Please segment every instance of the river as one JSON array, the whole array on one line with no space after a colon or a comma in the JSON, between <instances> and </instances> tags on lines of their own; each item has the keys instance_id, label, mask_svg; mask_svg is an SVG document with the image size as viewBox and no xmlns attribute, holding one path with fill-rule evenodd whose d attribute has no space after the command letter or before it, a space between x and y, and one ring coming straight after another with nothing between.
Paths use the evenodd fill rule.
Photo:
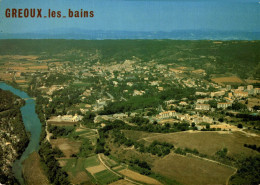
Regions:
<instances>
[{"instance_id":1,"label":"river","mask_svg":"<svg viewBox=\"0 0 260 185\"><path fill-rule=\"evenodd\" d=\"M28 94L20 90L16 89L11 86L6 84L7 83L0 82L0 88L4 90L8 90L12 92L14 94L25 100L25 105L19 110L21 110L22 118L26 131L30 132L31 136L30 137L30 141L27 147L20 158L15 161L13 165L12 170L16 179L18 180L20 184L25 185L24 180L22 174L22 164L24 160L28 158L29 155L33 152L38 150L39 148L39 143L41 131L41 124L37 114L36 115L35 108L35 100L28 96Z\"/></svg>"}]
</instances>

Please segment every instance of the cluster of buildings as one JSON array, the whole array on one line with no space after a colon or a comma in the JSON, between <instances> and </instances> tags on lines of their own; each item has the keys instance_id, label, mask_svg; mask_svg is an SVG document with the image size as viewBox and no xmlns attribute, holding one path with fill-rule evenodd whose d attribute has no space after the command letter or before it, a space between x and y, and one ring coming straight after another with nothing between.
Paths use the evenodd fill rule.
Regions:
<instances>
[{"instance_id":1,"label":"cluster of buildings","mask_svg":"<svg viewBox=\"0 0 260 185\"><path fill-rule=\"evenodd\" d=\"M184 114L178 113L175 111L165 111L158 114L157 117L159 119L172 119L170 118L180 121L184 121L191 124L192 123L198 124L201 123L213 123L213 118L203 115L204 116L200 116L196 114L194 115Z\"/></svg>"},{"instance_id":2,"label":"cluster of buildings","mask_svg":"<svg viewBox=\"0 0 260 185\"><path fill-rule=\"evenodd\" d=\"M83 119L83 116L75 114L74 116L72 115L64 115L62 116L60 115L56 117L53 117L47 121L51 121L64 122L77 122Z\"/></svg>"}]
</instances>

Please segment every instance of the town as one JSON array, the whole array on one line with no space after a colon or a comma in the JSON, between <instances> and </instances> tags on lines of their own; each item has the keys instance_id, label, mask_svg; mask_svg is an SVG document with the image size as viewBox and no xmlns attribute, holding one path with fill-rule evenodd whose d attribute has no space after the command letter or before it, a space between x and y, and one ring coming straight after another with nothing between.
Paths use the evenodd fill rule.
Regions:
<instances>
[{"instance_id":1,"label":"town","mask_svg":"<svg viewBox=\"0 0 260 185\"><path fill-rule=\"evenodd\" d=\"M127 48L133 41L123 41L111 42L113 53L106 47L107 41L93 43L85 41L90 49L63 48L54 53L45 48L41 51L33 52L24 51L20 52L12 50L12 56L9 51L0 51L0 60L1 64L0 79L26 92L31 96L36 98L36 110L42 123L45 134L41 141L41 147L39 154L41 158L46 159L46 151L51 151L60 166L67 173L70 183L77 184L88 182L103 184L120 184L124 183L135 184L190 184L192 179L198 184L216 183L223 184L230 180L235 185L241 174L235 175L239 165L237 161L239 155L243 152L243 158L259 155L259 133L260 91L259 64L248 64L236 56L228 60L237 60L237 68L232 68L235 64L229 61L222 63L226 55L220 52L222 47L233 48L235 53L237 48L249 45L255 48L259 48L259 42L247 42L229 41L225 42L205 41L186 41L175 43L175 41L136 41L131 48ZM195 171L193 164L201 164L202 173L196 172L186 180L182 178L190 171ZM121 47L121 42L129 42L126 48L122 48L119 54L115 48ZM74 41L58 41L65 45L69 48ZM145 42L149 42L159 50L154 53L154 48L144 49L149 45ZM24 173L25 179L31 179L30 173ZM247 56L249 60L254 60L248 50ZM205 54L204 50L212 50L214 54L210 52ZM164 166L168 171L162 167L170 162L172 166ZM44 165L48 166L48 161L43 161ZM212 175L214 170L219 176ZM185 164L189 170L184 171ZM79 168L80 162L84 166Z\"/></svg>"}]
</instances>

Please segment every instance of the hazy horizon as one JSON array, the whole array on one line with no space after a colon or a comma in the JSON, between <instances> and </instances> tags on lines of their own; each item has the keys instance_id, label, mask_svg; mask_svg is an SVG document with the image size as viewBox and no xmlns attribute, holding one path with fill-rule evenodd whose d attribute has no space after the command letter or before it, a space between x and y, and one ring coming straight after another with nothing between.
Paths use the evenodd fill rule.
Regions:
<instances>
[{"instance_id":1,"label":"hazy horizon","mask_svg":"<svg viewBox=\"0 0 260 185\"><path fill-rule=\"evenodd\" d=\"M187 0L182 1L178 0L165 0L161 1L157 0L100 0L96 1L92 0L86 1L80 0L75 3L75 1L65 0L66 1L58 0L54 2L50 0L44 1L34 1L2 0L0 3L0 19L1 33L11 34L16 33L39 33L43 30L52 30L63 29L63 31L74 29L93 31L95 30L106 31L119 31L142 32L170 32L184 30L202 30L225 31L252 32L260 32L260 3L255 0L246 1L240 0L223 0L217 1L209 0L197 0L193 1ZM61 11L62 15L66 15L69 8L73 10L81 10L94 11L94 18L17 18L5 18L5 8L42 8L42 15L46 15L49 9Z\"/></svg>"}]
</instances>

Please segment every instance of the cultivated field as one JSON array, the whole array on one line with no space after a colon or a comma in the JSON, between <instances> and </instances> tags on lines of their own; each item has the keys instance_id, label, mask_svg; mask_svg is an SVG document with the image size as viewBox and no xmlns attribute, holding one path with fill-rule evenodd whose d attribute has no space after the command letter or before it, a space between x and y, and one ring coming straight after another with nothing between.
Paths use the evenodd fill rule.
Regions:
<instances>
[{"instance_id":1,"label":"cultivated field","mask_svg":"<svg viewBox=\"0 0 260 185\"><path fill-rule=\"evenodd\" d=\"M210 79L214 82L217 83L244 83L241 79L235 76L231 76L233 77L222 77Z\"/></svg>"},{"instance_id":2,"label":"cultivated field","mask_svg":"<svg viewBox=\"0 0 260 185\"><path fill-rule=\"evenodd\" d=\"M41 169L40 161L40 157L38 153L34 152L24 161L23 166L23 175L27 185L50 185L50 184L47 177L46 177L42 168Z\"/></svg>"},{"instance_id":3,"label":"cultivated field","mask_svg":"<svg viewBox=\"0 0 260 185\"><path fill-rule=\"evenodd\" d=\"M124 169L118 172L125 176L136 181L141 182L146 184L161 185L163 184L158 181L154 179L147 176L142 175L138 173L128 169Z\"/></svg>"},{"instance_id":4,"label":"cultivated field","mask_svg":"<svg viewBox=\"0 0 260 185\"><path fill-rule=\"evenodd\" d=\"M108 185L135 185L135 184L125 180L121 179L122 180L119 180Z\"/></svg>"},{"instance_id":5,"label":"cultivated field","mask_svg":"<svg viewBox=\"0 0 260 185\"><path fill-rule=\"evenodd\" d=\"M116 181L120 179L121 178L110 171L108 170L104 170L102 171L101 171L97 173L94 174L94 177L97 179L98 183L98 184L105 185Z\"/></svg>"},{"instance_id":6,"label":"cultivated field","mask_svg":"<svg viewBox=\"0 0 260 185\"><path fill-rule=\"evenodd\" d=\"M47 121L47 124L50 124L58 126L73 126L77 124L76 122L62 121Z\"/></svg>"},{"instance_id":7,"label":"cultivated field","mask_svg":"<svg viewBox=\"0 0 260 185\"><path fill-rule=\"evenodd\" d=\"M185 185L197 185L220 184L225 184L228 179L235 171L234 169L224 166L208 161L197 158L172 154L172 153L167 156L159 160L155 161L154 166L152 169L155 172L172 179L176 180L181 183Z\"/></svg>"},{"instance_id":8,"label":"cultivated field","mask_svg":"<svg viewBox=\"0 0 260 185\"><path fill-rule=\"evenodd\" d=\"M90 175L89 175L85 169L87 165L87 160L83 158L73 158L69 159L61 159L59 160L60 164L63 164L63 169L68 173L70 181L74 184L81 184L79 183L88 184L92 184L92 179Z\"/></svg>"},{"instance_id":9,"label":"cultivated field","mask_svg":"<svg viewBox=\"0 0 260 185\"><path fill-rule=\"evenodd\" d=\"M80 145L81 147L81 142L79 141L74 141L70 139L66 138L59 138L55 139L51 139L51 141L50 142L53 148L56 147L58 147L64 154L66 158L68 158L73 154L77 154L79 151Z\"/></svg>"},{"instance_id":10,"label":"cultivated field","mask_svg":"<svg viewBox=\"0 0 260 185\"><path fill-rule=\"evenodd\" d=\"M92 174L94 174L100 172L107 169L106 168L104 165L101 164L99 165L87 168L85 169Z\"/></svg>"},{"instance_id":11,"label":"cultivated field","mask_svg":"<svg viewBox=\"0 0 260 185\"><path fill-rule=\"evenodd\" d=\"M258 80L244 80L249 84L260 83L260 81Z\"/></svg>"},{"instance_id":12,"label":"cultivated field","mask_svg":"<svg viewBox=\"0 0 260 185\"><path fill-rule=\"evenodd\" d=\"M244 144L254 144L258 145L260 142L260 137L256 136L256 137L248 135L244 133L240 132L227 132L229 131L223 132L207 132L195 131L193 132L181 132L155 135L151 133L139 141L143 140L149 143L155 140L171 143L176 147L195 149L197 149L200 153L210 155L214 155L218 151L226 147L228 150L228 155L232 156L235 155L239 155L243 154L247 156L253 155L257 155L257 152L248 148L244 147ZM131 135L129 131L125 136L132 135L137 135L141 133L139 132L135 133L135 131L131 131L132 133Z\"/></svg>"},{"instance_id":13,"label":"cultivated field","mask_svg":"<svg viewBox=\"0 0 260 185\"><path fill-rule=\"evenodd\" d=\"M248 98L248 107L260 106L260 98Z\"/></svg>"}]
</instances>

